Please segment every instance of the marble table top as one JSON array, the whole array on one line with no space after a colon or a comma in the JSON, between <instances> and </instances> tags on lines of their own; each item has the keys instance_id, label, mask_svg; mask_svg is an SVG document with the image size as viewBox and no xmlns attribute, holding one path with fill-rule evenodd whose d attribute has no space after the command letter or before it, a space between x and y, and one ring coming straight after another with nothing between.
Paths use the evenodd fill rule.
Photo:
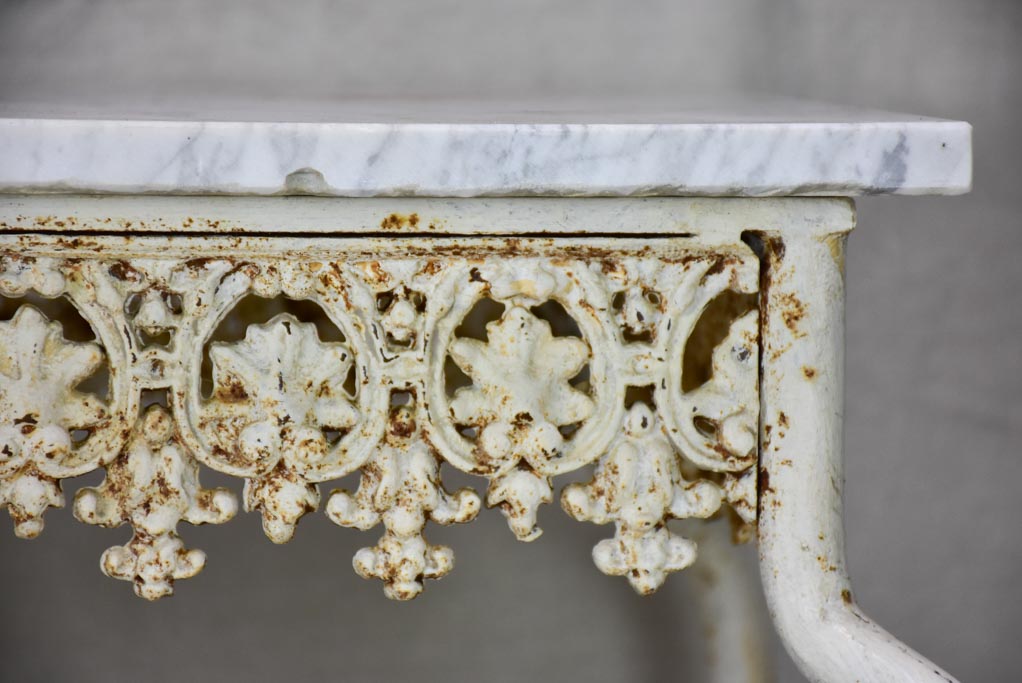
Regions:
<instances>
[{"instance_id":1,"label":"marble table top","mask_svg":"<svg viewBox=\"0 0 1022 683\"><path fill-rule=\"evenodd\" d=\"M866 194L960 194L971 185L971 126L962 122L796 101L731 97L709 101L659 100L504 102L374 100L307 103L176 101L159 104L0 103L0 192L88 192L117 193L370 196L852 196Z\"/></svg>"}]
</instances>

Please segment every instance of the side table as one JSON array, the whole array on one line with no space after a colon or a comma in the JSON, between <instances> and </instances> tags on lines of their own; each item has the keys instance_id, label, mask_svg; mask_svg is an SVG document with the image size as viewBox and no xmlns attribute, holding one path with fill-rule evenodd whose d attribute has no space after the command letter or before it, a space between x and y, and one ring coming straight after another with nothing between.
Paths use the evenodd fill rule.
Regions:
<instances>
[{"instance_id":1,"label":"side table","mask_svg":"<svg viewBox=\"0 0 1022 683\"><path fill-rule=\"evenodd\" d=\"M0 116L0 498L23 539L41 534L47 508L64 506L63 481L103 468L104 482L75 491L72 512L84 524L133 527L132 539L103 553L101 569L148 599L161 598L204 567L205 553L185 547L177 523L224 523L239 510L234 492L200 485L203 466L244 480L242 507L260 515L270 541L288 542L303 515L322 509L339 526L383 530L377 543L356 553L354 571L381 580L388 598L409 599L454 568L453 550L425 540L425 523L469 523L484 505L499 508L518 540L538 538L537 508L555 501L554 477L593 466L591 481L564 486L558 501L578 521L615 526L592 551L596 567L647 594L697 559L697 544L669 526L669 520L729 516L737 539L756 539L770 614L792 657L811 681L948 681L952 678L872 622L856 605L845 567L841 519L844 247L855 218L851 197L864 194L956 194L971 183L971 129L965 123L796 102L737 100L717 103L635 102L566 103L364 102L278 106L226 103L159 108L3 105ZM443 488L441 464L481 477L485 490ZM358 470L361 480L355 492L320 487Z\"/></svg>"}]
</instances>

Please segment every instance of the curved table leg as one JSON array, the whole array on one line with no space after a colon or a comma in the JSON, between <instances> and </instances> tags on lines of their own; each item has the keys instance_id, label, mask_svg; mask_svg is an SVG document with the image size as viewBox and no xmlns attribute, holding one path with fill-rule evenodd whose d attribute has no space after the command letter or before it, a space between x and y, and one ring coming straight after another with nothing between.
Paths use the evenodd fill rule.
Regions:
<instances>
[{"instance_id":1,"label":"curved table leg","mask_svg":"<svg viewBox=\"0 0 1022 683\"><path fill-rule=\"evenodd\" d=\"M761 575L772 619L788 651L802 672L812 681L859 681L873 683L892 681L955 681L952 677L869 619L856 605L845 566L841 498L843 476L842 461L844 294L844 231L812 234L763 235L765 262L762 343L760 501L758 536Z\"/></svg>"}]
</instances>

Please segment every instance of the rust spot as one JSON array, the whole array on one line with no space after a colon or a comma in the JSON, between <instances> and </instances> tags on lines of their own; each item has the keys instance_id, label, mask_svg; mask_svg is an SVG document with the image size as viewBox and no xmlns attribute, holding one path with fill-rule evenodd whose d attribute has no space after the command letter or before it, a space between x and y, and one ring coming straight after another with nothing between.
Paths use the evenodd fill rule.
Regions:
<instances>
[{"instance_id":1,"label":"rust spot","mask_svg":"<svg viewBox=\"0 0 1022 683\"><path fill-rule=\"evenodd\" d=\"M716 274L723 272L729 261L726 257L718 256L704 274L704 279Z\"/></svg>"},{"instance_id":2,"label":"rust spot","mask_svg":"<svg viewBox=\"0 0 1022 683\"><path fill-rule=\"evenodd\" d=\"M581 299L577 302L581 309L582 308L588 312L592 317L597 318L597 313L595 308L587 301Z\"/></svg>"},{"instance_id":3,"label":"rust spot","mask_svg":"<svg viewBox=\"0 0 1022 683\"><path fill-rule=\"evenodd\" d=\"M778 417L778 424L782 427L787 428L789 427L789 423L787 415L781 410Z\"/></svg>"},{"instance_id":4,"label":"rust spot","mask_svg":"<svg viewBox=\"0 0 1022 683\"><path fill-rule=\"evenodd\" d=\"M125 261L117 261L108 268L108 271L112 277L122 281L141 281L142 277L140 273Z\"/></svg>"},{"instance_id":5,"label":"rust spot","mask_svg":"<svg viewBox=\"0 0 1022 683\"><path fill-rule=\"evenodd\" d=\"M420 220L416 212L406 216L396 213L392 213L381 221L380 226L381 230L398 230L404 227L416 228Z\"/></svg>"},{"instance_id":6,"label":"rust spot","mask_svg":"<svg viewBox=\"0 0 1022 683\"><path fill-rule=\"evenodd\" d=\"M802 371L805 377L811 380L815 378L817 371L815 368L807 366L803 366Z\"/></svg>"},{"instance_id":7,"label":"rust spot","mask_svg":"<svg viewBox=\"0 0 1022 683\"><path fill-rule=\"evenodd\" d=\"M217 259L210 257L202 257L189 260L184 263L186 267L193 270L201 270L207 267L211 263L215 262Z\"/></svg>"},{"instance_id":8,"label":"rust spot","mask_svg":"<svg viewBox=\"0 0 1022 683\"><path fill-rule=\"evenodd\" d=\"M851 605L853 602L853 598L850 590L844 588L841 592L841 597L843 602L847 605Z\"/></svg>"},{"instance_id":9,"label":"rust spot","mask_svg":"<svg viewBox=\"0 0 1022 683\"><path fill-rule=\"evenodd\" d=\"M165 501L169 501L173 495L173 491L169 485L163 473L160 473L155 480L160 496L162 496Z\"/></svg>"},{"instance_id":10,"label":"rust spot","mask_svg":"<svg viewBox=\"0 0 1022 683\"><path fill-rule=\"evenodd\" d=\"M786 248L783 241L780 237L772 236L766 239L766 245L773 258L778 262L783 261L784 259Z\"/></svg>"},{"instance_id":11,"label":"rust spot","mask_svg":"<svg viewBox=\"0 0 1022 683\"><path fill-rule=\"evenodd\" d=\"M389 425L390 434L396 437L405 438L412 436L416 429L415 422L410 410L404 409L400 409L393 412L390 418Z\"/></svg>"},{"instance_id":12,"label":"rust spot","mask_svg":"<svg viewBox=\"0 0 1022 683\"><path fill-rule=\"evenodd\" d=\"M229 375L218 388L217 393L217 397L222 400L230 402L237 402L245 400L249 397L242 383L234 375Z\"/></svg>"},{"instance_id":13,"label":"rust spot","mask_svg":"<svg viewBox=\"0 0 1022 683\"><path fill-rule=\"evenodd\" d=\"M514 420L514 424L517 428L533 421L532 415L527 412L520 412L515 415Z\"/></svg>"},{"instance_id":14,"label":"rust spot","mask_svg":"<svg viewBox=\"0 0 1022 683\"><path fill-rule=\"evenodd\" d=\"M252 464L242 454L239 448L233 448L229 451L218 444L213 444L212 449L214 457L230 464L236 467L247 467Z\"/></svg>"},{"instance_id":15,"label":"rust spot","mask_svg":"<svg viewBox=\"0 0 1022 683\"><path fill-rule=\"evenodd\" d=\"M604 274L609 274L623 272L623 269L619 261L609 259L604 259L601 263L601 269Z\"/></svg>"},{"instance_id":16,"label":"rust spot","mask_svg":"<svg viewBox=\"0 0 1022 683\"><path fill-rule=\"evenodd\" d=\"M713 262L703 275L700 281L704 282L711 277L733 267L741 262L739 258L732 254L726 255L718 255L713 258ZM738 278L738 270L732 270L729 283L730 287L736 291L740 291L741 287Z\"/></svg>"},{"instance_id":17,"label":"rust spot","mask_svg":"<svg viewBox=\"0 0 1022 683\"><path fill-rule=\"evenodd\" d=\"M824 240L829 249L831 255L834 262L837 266L843 278L845 274L845 251L844 246L846 239L846 235L841 234L827 236Z\"/></svg>"},{"instance_id":18,"label":"rust spot","mask_svg":"<svg viewBox=\"0 0 1022 683\"><path fill-rule=\"evenodd\" d=\"M779 312L785 324L795 337L801 337L806 334L799 329L799 324L804 318L806 314L806 307L794 294L788 293L782 293L777 295L777 304L779 308Z\"/></svg>"},{"instance_id":19,"label":"rust spot","mask_svg":"<svg viewBox=\"0 0 1022 683\"><path fill-rule=\"evenodd\" d=\"M387 284L390 280L390 276L383 268L379 261L372 261L363 265L367 275L373 279L376 283L383 284Z\"/></svg>"},{"instance_id":20,"label":"rust spot","mask_svg":"<svg viewBox=\"0 0 1022 683\"><path fill-rule=\"evenodd\" d=\"M781 502L774 494L777 492L772 487L770 483L770 477L768 469L764 467L759 467L757 474L757 486L758 490L757 505L757 517L762 517L763 511L768 505L772 508L778 508L783 506Z\"/></svg>"}]
</instances>

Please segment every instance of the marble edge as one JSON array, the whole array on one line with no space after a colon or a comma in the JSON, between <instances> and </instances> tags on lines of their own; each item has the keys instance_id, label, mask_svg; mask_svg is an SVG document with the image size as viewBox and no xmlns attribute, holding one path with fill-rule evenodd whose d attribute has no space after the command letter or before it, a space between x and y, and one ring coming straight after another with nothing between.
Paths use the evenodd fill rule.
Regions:
<instances>
[{"instance_id":1,"label":"marble edge","mask_svg":"<svg viewBox=\"0 0 1022 683\"><path fill-rule=\"evenodd\" d=\"M961 194L972 189L971 124L943 119L814 123L530 124L302 123L38 119L0 118L0 193L60 192L138 194L282 195L452 197L503 196L827 196Z\"/></svg>"}]
</instances>

